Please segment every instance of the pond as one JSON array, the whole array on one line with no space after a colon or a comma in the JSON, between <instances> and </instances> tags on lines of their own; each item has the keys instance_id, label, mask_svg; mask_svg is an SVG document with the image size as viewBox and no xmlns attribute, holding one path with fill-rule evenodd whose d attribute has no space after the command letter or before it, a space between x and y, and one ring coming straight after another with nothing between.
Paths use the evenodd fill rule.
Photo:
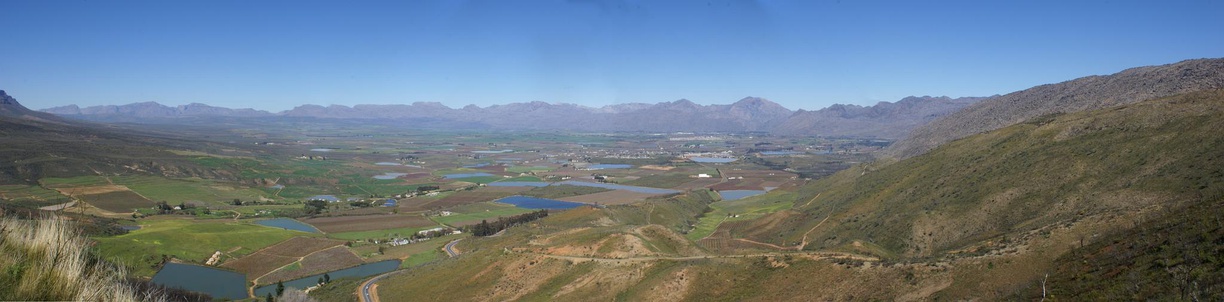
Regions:
<instances>
[{"instance_id":1,"label":"pond","mask_svg":"<svg viewBox=\"0 0 1224 302\"><path fill-rule=\"evenodd\" d=\"M726 190L724 191L718 191L723 200L736 200L748 197L763 194L767 192L763 190Z\"/></svg>"},{"instance_id":2,"label":"pond","mask_svg":"<svg viewBox=\"0 0 1224 302\"><path fill-rule=\"evenodd\" d=\"M488 163L476 163L478 164L465 165L461 167L468 168L476 168L485 167L491 165Z\"/></svg>"},{"instance_id":3,"label":"pond","mask_svg":"<svg viewBox=\"0 0 1224 302\"><path fill-rule=\"evenodd\" d=\"M506 150L502 150L480 151L472 151L472 153L481 154L493 154L510 153L515 151L507 149Z\"/></svg>"},{"instance_id":4,"label":"pond","mask_svg":"<svg viewBox=\"0 0 1224 302\"><path fill-rule=\"evenodd\" d=\"M267 188L276 189L284 189L285 187L285 186L280 184L277 184L270 186Z\"/></svg>"},{"instance_id":5,"label":"pond","mask_svg":"<svg viewBox=\"0 0 1224 302\"><path fill-rule=\"evenodd\" d=\"M736 158L727 158L705 157L693 157L689 159L694 162L703 163L728 163L733 162L737 160Z\"/></svg>"},{"instance_id":6,"label":"pond","mask_svg":"<svg viewBox=\"0 0 1224 302\"><path fill-rule=\"evenodd\" d=\"M667 194L678 193L679 191L667 189L633 186L614 184L572 181L568 181L560 182L559 184L582 186L595 187L617 190L626 190L640 193L655 194Z\"/></svg>"},{"instance_id":7,"label":"pond","mask_svg":"<svg viewBox=\"0 0 1224 302\"><path fill-rule=\"evenodd\" d=\"M296 220L287 218L277 218L275 219L263 220L255 221L256 224L271 227L314 233L319 233L321 232L312 226Z\"/></svg>"},{"instance_id":8,"label":"pond","mask_svg":"<svg viewBox=\"0 0 1224 302\"><path fill-rule=\"evenodd\" d=\"M380 166L398 166L402 165L400 163L392 162L378 162L374 164Z\"/></svg>"},{"instance_id":9,"label":"pond","mask_svg":"<svg viewBox=\"0 0 1224 302\"><path fill-rule=\"evenodd\" d=\"M248 298L245 274L208 267L170 262L165 264L153 277L151 282L163 286L205 293L218 300L223 299L235 300Z\"/></svg>"},{"instance_id":10,"label":"pond","mask_svg":"<svg viewBox=\"0 0 1224 302\"><path fill-rule=\"evenodd\" d=\"M388 260L361 265L350 268L325 273L333 280L349 277L366 277L393 271L400 266L400 260ZM317 284L317 280L324 274L318 274L298 279L287 281L283 283L286 288L291 287L300 289L304 289ZM276 283L260 287L254 290L255 297L263 297L270 293L275 295Z\"/></svg>"},{"instance_id":11,"label":"pond","mask_svg":"<svg viewBox=\"0 0 1224 302\"><path fill-rule=\"evenodd\" d=\"M329 152L334 151L334 149L322 148L314 148L316 149L312 149L309 151L318 152Z\"/></svg>"},{"instance_id":12,"label":"pond","mask_svg":"<svg viewBox=\"0 0 1224 302\"><path fill-rule=\"evenodd\" d=\"M496 200L496 202L512 204L520 208L533 209L572 209L583 205L585 204L579 203L556 200L522 196L511 196Z\"/></svg>"},{"instance_id":13,"label":"pond","mask_svg":"<svg viewBox=\"0 0 1224 302\"><path fill-rule=\"evenodd\" d=\"M632 168L632 165L624 164L595 164L587 167L587 169L593 170L610 169L625 169Z\"/></svg>"},{"instance_id":14,"label":"pond","mask_svg":"<svg viewBox=\"0 0 1224 302\"><path fill-rule=\"evenodd\" d=\"M372 177L375 179L386 180L395 179L401 176L408 175L408 173L399 173L387 172L381 175L376 175Z\"/></svg>"},{"instance_id":15,"label":"pond","mask_svg":"<svg viewBox=\"0 0 1224 302\"><path fill-rule=\"evenodd\" d=\"M480 172L476 172L478 173L466 173L450 174L443 176L447 179L454 179L465 178L476 177L495 176L492 174Z\"/></svg>"},{"instance_id":16,"label":"pond","mask_svg":"<svg viewBox=\"0 0 1224 302\"><path fill-rule=\"evenodd\" d=\"M802 154L802 152L794 151L762 151L764 152L760 152L760 154L765 155L789 155Z\"/></svg>"},{"instance_id":17,"label":"pond","mask_svg":"<svg viewBox=\"0 0 1224 302\"><path fill-rule=\"evenodd\" d=\"M316 195L306 199L309 200L322 200L332 202L336 202L340 200L335 196L333 195Z\"/></svg>"},{"instance_id":18,"label":"pond","mask_svg":"<svg viewBox=\"0 0 1224 302\"><path fill-rule=\"evenodd\" d=\"M539 182L517 181L503 181L501 182L494 182L487 184L488 186L501 187L542 187L549 186L551 183L543 182Z\"/></svg>"}]
</instances>

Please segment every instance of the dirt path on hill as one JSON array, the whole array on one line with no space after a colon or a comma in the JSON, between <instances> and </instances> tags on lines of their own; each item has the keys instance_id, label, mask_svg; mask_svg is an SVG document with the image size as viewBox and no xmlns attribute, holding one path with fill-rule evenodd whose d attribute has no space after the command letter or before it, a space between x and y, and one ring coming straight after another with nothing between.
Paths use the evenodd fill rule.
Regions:
<instances>
[{"instance_id":1,"label":"dirt path on hill","mask_svg":"<svg viewBox=\"0 0 1224 302\"><path fill-rule=\"evenodd\" d=\"M652 261L665 260L682 261L721 258L741 258L802 255L814 259L846 259L862 261L878 261L881 259L874 257L848 253L834 252L808 252L776 253L766 253L727 255L689 256L676 256L672 257L666 256L632 257L622 258L614 258L592 257L572 256L556 255L540 253L523 253L526 254L537 255L557 259L577 261L593 261L605 263L611 263L625 261Z\"/></svg>"},{"instance_id":2,"label":"dirt path on hill","mask_svg":"<svg viewBox=\"0 0 1224 302\"><path fill-rule=\"evenodd\" d=\"M804 234L802 237L801 243L798 247L797 250L803 250L803 249L808 243L808 235L830 218L832 216L826 216L824 219L815 226L810 229L806 232Z\"/></svg>"}]
</instances>

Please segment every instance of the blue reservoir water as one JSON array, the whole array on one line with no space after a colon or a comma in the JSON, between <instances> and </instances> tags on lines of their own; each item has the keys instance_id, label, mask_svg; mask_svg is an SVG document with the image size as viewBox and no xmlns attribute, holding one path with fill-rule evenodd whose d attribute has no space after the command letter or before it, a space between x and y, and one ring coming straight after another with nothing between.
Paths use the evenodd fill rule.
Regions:
<instances>
[{"instance_id":1,"label":"blue reservoir water","mask_svg":"<svg viewBox=\"0 0 1224 302\"><path fill-rule=\"evenodd\" d=\"M309 200L323 200L331 202L335 202L340 200L335 196L333 195L316 195L306 199Z\"/></svg>"},{"instance_id":2,"label":"blue reservoir water","mask_svg":"<svg viewBox=\"0 0 1224 302\"><path fill-rule=\"evenodd\" d=\"M254 221L257 224L266 226L286 229L306 232L315 233L319 233L321 232L312 226L293 219L285 218L279 218L275 219Z\"/></svg>"},{"instance_id":3,"label":"blue reservoir water","mask_svg":"<svg viewBox=\"0 0 1224 302\"><path fill-rule=\"evenodd\" d=\"M400 264L400 260L388 260L366 264L350 268L325 273L333 280L348 277L367 277L392 271L398 268ZM297 279L283 282L284 286L303 289L316 285L318 280L324 274L319 274ZM254 290L255 297L263 297L270 293L275 295L276 283L260 287Z\"/></svg>"},{"instance_id":4,"label":"blue reservoir water","mask_svg":"<svg viewBox=\"0 0 1224 302\"><path fill-rule=\"evenodd\" d=\"M479 151L472 151L472 153L481 154L493 154L510 153L515 151L507 149L505 150L499 150L487 151L483 150Z\"/></svg>"},{"instance_id":5,"label":"blue reservoir water","mask_svg":"<svg viewBox=\"0 0 1224 302\"><path fill-rule=\"evenodd\" d=\"M470 178L471 177L494 176L494 175L487 173L479 172L477 173L465 173L453 174L445 175L444 177L448 179Z\"/></svg>"},{"instance_id":6,"label":"blue reservoir water","mask_svg":"<svg viewBox=\"0 0 1224 302\"><path fill-rule=\"evenodd\" d=\"M324 148L314 148L316 149L312 149L309 151L320 152L329 152L334 151L334 149Z\"/></svg>"},{"instance_id":7,"label":"blue reservoir water","mask_svg":"<svg viewBox=\"0 0 1224 302\"><path fill-rule=\"evenodd\" d=\"M593 170L608 169L625 169L632 168L632 165L624 164L595 164L587 167L587 169Z\"/></svg>"},{"instance_id":8,"label":"blue reservoir water","mask_svg":"<svg viewBox=\"0 0 1224 302\"><path fill-rule=\"evenodd\" d=\"M511 196L497 200L496 202L511 204L521 208L534 209L570 209L584 205L584 204L572 202L523 196Z\"/></svg>"},{"instance_id":9,"label":"blue reservoir water","mask_svg":"<svg viewBox=\"0 0 1224 302\"><path fill-rule=\"evenodd\" d=\"M378 162L374 164L376 165L383 166L400 166L401 164L393 162Z\"/></svg>"},{"instance_id":10,"label":"blue reservoir water","mask_svg":"<svg viewBox=\"0 0 1224 302\"><path fill-rule=\"evenodd\" d=\"M501 182L493 182L488 184L488 186L503 187L542 187L549 186L551 183L543 182L536 182L514 181L503 181Z\"/></svg>"},{"instance_id":11,"label":"blue reservoir water","mask_svg":"<svg viewBox=\"0 0 1224 302\"><path fill-rule=\"evenodd\" d=\"M736 158L720 158L700 157L693 157L689 160L700 163L728 163L733 162L737 160Z\"/></svg>"},{"instance_id":12,"label":"blue reservoir water","mask_svg":"<svg viewBox=\"0 0 1224 302\"><path fill-rule=\"evenodd\" d=\"M598 183L574 181L566 181L558 183L560 184L582 186L597 187L618 190L624 190L642 193L653 194L665 194L678 193L679 191L667 189L654 188L634 186L622 185L616 184Z\"/></svg>"},{"instance_id":13,"label":"blue reservoir water","mask_svg":"<svg viewBox=\"0 0 1224 302\"><path fill-rule=\"evenodd\" d=\"M762 151L764 152L760 152L760 154L765 155L789 155L800 154L803 152L791 151Z\"/></svg>"},{"instance_id":14,"label":"blue reservoir water","mask_svg":"<svg viewBox=\"0 0 1224 302\"><path fill-rule=\"evenodd\" d=\"M197 265L174 263L167 263L152 277L152 283L169 287L205 293L209 295L214 299L229 299L233 300L248 298L245 274Z\"/></svg>"},{"instance_id":15,"label":"blue reservoir water","mask_svg":"<svg viewBox=\"0 0 1224 302\"><path fill-rule=\"evenodd\" d=\"M748 197L763 194L767 192L763 190L726 190L724 191L719 191L720 196L725 200L736 200Z\"/></svg>"},{"instance_id":16,"label":"blue reservoir water","mask_svg":"<svg viewBox=\"0 0 1224 302\"><path fill-rule=\"evenodd\" d=\"M395 179L401 176L407 175L409 173L400 173L386 172L385 174L373 176L374 179L386 180Z\"/></svg>"}]
</instances>

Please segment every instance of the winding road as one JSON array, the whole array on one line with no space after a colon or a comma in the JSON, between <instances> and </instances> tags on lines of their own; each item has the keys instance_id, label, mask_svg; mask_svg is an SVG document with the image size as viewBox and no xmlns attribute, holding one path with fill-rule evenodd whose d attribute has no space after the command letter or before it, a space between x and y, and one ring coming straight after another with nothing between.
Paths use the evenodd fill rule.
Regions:
<instances>
[{"instance_id":1,"label":"winding road","mask_svg":"<svg viewBox=\"0 0 1224 302\"><path fill-rule=\"evenodd\" d=\"M361 302L375 302L379 301L375 293L370 292L375 287L375 283L383 279L392 275L406 271L406 269L401 269L376 276L366 281L361 284L359 296ZM446 244L444 248L449 257L457 257L460 253L453 248L463 238L452 241Z\"/></svg>"},{"instance_id":2,"label":"winding road","mask_svg":"<svg viewBox=\"0 0 1224 302\"><path fill-rule=\"evenodd\" d=\"M455 257L459 255L460 253L455 250L454 251L454 247L461 239L457 239L453 241L452 241L445 245L445 250L448 254L449 257Z\"/></svg>"}]
</instances>

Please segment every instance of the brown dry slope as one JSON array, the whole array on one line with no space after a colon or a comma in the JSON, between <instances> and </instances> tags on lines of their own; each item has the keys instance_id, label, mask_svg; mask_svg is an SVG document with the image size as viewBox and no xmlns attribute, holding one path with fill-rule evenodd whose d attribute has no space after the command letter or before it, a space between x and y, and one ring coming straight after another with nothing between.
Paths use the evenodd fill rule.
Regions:
<instances>
[{"instance_id":1,"label":"brown dry slope","mask_svg":"<svg viewBox=\"0 0 1224 302\"><path fill-rule=\"evenodd\" d=\"M1055 84L1043 85L982 101L913 130L909 137L890 146L890 154L900 158L907 158L927 152L935 147L953 140L1019 123L1040 116L1057 113L1067 113L1106 108L1151 99L1191 92L1224 88L1224 59L1196 59L1166 65L1132 68L1112 75L1100 76L1090 76Z\"/></svg>"}]
</instances>

